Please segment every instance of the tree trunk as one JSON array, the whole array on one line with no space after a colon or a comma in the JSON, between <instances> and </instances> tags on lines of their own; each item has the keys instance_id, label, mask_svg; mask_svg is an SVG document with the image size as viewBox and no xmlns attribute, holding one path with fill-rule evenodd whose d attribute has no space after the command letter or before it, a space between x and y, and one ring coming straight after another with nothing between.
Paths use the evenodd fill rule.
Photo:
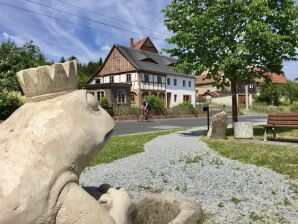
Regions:
<instances>
[{"instance_id":1,"label":"tree trunk","mask_svg":"<svg viewBox=\"0 0 298 224\"><path fill-rule=\"evenodd\" d=\"M233 80L231 80L231 85L232 101L232 118L233 122L238 122L238 112L237 97L236 82Z\"/></svg>"}]
</instances>

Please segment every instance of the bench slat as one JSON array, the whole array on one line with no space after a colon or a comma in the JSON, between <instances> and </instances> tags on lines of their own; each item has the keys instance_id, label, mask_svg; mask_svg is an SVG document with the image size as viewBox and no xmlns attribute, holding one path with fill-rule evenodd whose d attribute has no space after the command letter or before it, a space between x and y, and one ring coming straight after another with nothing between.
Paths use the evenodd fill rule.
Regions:
<instances>
[{"instance_id":1,"label":"bench slat","mask_svg":"<svg viewBox=\"0 0 298 224\"><path fill-rule=\"evenodd\" d=\"M273 121L298 121L298 117L269 117L268 120Z\"/></svg>"},{"instance_id":2,"label":"bench slat","mask_svg":"<svg viewBox=\"0 0 298 224\"><path fill-rule=\"evenodd\" d=\"M277 117L282 116L280 117L287 116L298 116L298 113L294 112L290 112L286 113L269 113L269 117L272 116L276 116Z\"/></svg>"},{"instance_id":3,"label":"bench slat","mask_svg":"<svg viewBox=\"0 0 298 224\"><path fill-rule=\"evenodd\" d=\"M282 124L289 125L298 125L298 121L288 121L284 120L282 121L270 121L266 122L269 124L273 124L282 125Z\"/></svg>"},{"instance_id":4,"label":"bench slat","mask_svg":"<svg viewBox=\"0 0 298 224\"><path fill-rule=\"evenodd\" d=\"M294 128L294 129L298 128L298 125L275 125L268 124L264 125L259 125L263 127L276 128Z\"/></svg>"}]
</instances>

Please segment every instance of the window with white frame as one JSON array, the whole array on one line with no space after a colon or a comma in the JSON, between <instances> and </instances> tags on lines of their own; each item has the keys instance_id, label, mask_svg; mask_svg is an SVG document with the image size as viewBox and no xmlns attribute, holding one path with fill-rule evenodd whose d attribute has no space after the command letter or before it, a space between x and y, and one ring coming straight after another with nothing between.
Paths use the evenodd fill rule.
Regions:
<instances>
[{"instance_id":1,"label":"window with white frame","mask_svg":"<svg viewBox=\"0 0 298 224\"><path fill-rule=\"evenodd\" d=\"M96 84L100 84L101 82L100 78L97 78L96 80L95 78L95 82Z\"/></svg>"},{"instance_id":2,"label":"window with white frame","mask_svg":"<svg viewBox=\"0 0 298 224\"><path fill-rule=\"evenodd\" d=\"M253 84L250 84L249 87L251 89L253 89L254 85L253 87Z\"/></svg>"},{"instance_id":3,"label":"window with white frame","mask_svg":"<svg viewBox=\"0 0 298 224\"><path fill-rule=\"evenodd\" d=\"M110 76L109 79L110 79L110 83L114 83L114 76Z\"/></svg>"},{"instance_id":4,"label":"window with white frame","mask_svg":"<svg viewBox=\"0 0 298 224\"><path fill-rule=\"evenodd\" d=\"M188 86L191 87L191 81L188 81Z\"/></svg>"},{"instance_id":5,"label":"window with white frame","mask_svg":"<svg viewBox=\"0 0 298 224\"><path fill-rule=\"evenodd\" d=\"M97 95L98 103L105 95L105 93L102 89L101 91L97 91Z\"/></svg>"},{"instance_id":6,"label":"window with white frame","mask_svg":"<svg viewBox=\"0 0 298 224\"><path fill-rule=\"evenodd\" d=\"M174 86L177 86L177 79L174 79Z\"/></svg>"},{"instance_id":7,"label":"window with white frame","mask_svg":"<svg viewBox=\"0 0 298 224\"><path fill-rule=\"evenodd\" d=\"M167 78L167 85L170 85L170 78Z\"/></svg>"},{"instance_id":8,"label":"window with white frame","mask_svg":"<svg viewBox=\"0 0 298 224\"><path fill-rule=\"evenodd\" d=\"M131 82L131 74L127 74L126 77L126 82Z\"/></svg>"},{"instance_id":9,"label":"window with white frame","mask_svg":"<svg viewBox=\"0 0 298 224\"><path fill-rule=\"evenodd\" d=\"M126 103L126 91L124 90L118 90L117 93L117 103L120 104Z\"/></svg>"},{"instance_id":10,"label":"window with white frame","mask_svg":"<svg viewBox=\"0 0 298 224\"><path fill-rule=\"evenodd\" d=\"M186 83L185 79L184 81L183 79L183 87L185 87Z\"/></svg>"}]
</instances>

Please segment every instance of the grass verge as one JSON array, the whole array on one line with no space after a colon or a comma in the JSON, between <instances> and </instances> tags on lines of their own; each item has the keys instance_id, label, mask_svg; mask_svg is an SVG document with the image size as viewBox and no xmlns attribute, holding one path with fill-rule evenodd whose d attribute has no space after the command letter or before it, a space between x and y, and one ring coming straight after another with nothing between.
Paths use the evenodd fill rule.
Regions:
<instances>
[{"instance_id":1,"label":"grass verge","mask_svg":"<svg viewBox=\"0 0 298 224\"><path fill-rule=\"evenodd\" d=\"M141 134L130 135L116 136L111 137L111 138L108 143L104 148L103 150L99 152L89 165L90 166L94 166L103 163L108 163L118 159L126 157L136 153L143 152L144 150L144 144L149 141L161 135L169 134L177 131L181 129L172 129L174 130L163 131L159 131Z\"/></svg>"},{"instance_id":2,"label":"grass verge","mask_svg":"<svg viewBox=\"0 0 298 224\"><path fill-rule=\"evenodd\" d=\"M227 134L228 138L226 140L208 139L207 137L203 137L202 140L207 143L209 147L220 153L222 155L229 158L240 161L244 163L254 164L258 166L263 166L271 169L277 172L282 174L289 175L291 178L298 179L298 146L288 146L268 144L261 144L255 143L250 140L237 140L233 138L233 130L228 128ZM298 134L297 130L282 130L278 135L279 137L290 138L294 138L298 139ZM260 138L263 134L263 128L255 127L254 132L255 138Z\"/></svg>"}]
</instances>

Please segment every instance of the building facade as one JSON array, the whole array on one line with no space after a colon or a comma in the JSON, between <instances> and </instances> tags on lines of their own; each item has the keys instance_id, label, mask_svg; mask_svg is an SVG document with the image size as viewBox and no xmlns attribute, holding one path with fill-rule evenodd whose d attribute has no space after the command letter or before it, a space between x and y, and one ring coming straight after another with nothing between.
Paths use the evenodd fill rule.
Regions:
<instances>
[{"instance_id":1,"label":"building facade","mask_svg":"<svg viewBox=\"0 0 298 224\"><path fill-rule=\"evenodd\" d=\"M209 101L213 103L218 104L232 105L231 91L230 87L225 87L224 89L220 89L214 86L214 79L208 79L205 71L204 73L196 77L196 98L198 102L202 102L206 101L206 96L208 96ZM253 95L258 95L260 91L260 85L267 79L271 80L274 85L281 85L286 83L287 81L284 75L280 75L270 72L264 74L264 78L256 78L248 85L237 85L237 98L238 104L246 104L246 87L248 94L248 105L251 105L253 102Z\"/></svg>"},{"instance_id":2,"label":"building facade","mask_svg":"<svg viewBox=\"0 0 298 224\"><path fill-rule=\"evenodd\" d=\"M145 97L145 96L154 95L163 100L165 107L169 108L186 101L191 102L194 106L195 102L195 76L178 72L173 69L176 62L176 59L161 55L157 50L151 40L147 37L135 43L133 39L130 40L130 47L127 47L119 45L114 45L109 53L102 66L88 82L88 87L97 84L111 84L115 83L126 84L131 84L130 97L131 106L140 107ZM93 90L94 94L100 94L101 89Z\"/></svg>"}]
</instances>

